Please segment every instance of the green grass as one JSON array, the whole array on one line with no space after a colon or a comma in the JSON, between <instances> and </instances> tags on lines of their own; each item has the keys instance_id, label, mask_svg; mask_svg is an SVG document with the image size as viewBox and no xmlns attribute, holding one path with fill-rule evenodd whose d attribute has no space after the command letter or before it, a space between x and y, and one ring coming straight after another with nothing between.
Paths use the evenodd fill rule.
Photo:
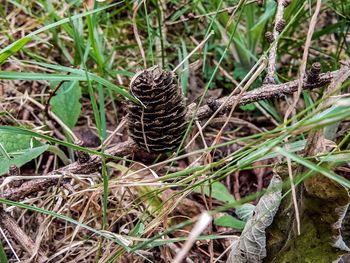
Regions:
<instances>
[{"instance_id":1,"label":"green grass","mask_svg":"<svg viewBox=\"0 0 350 263\"><path fill-rule=\"evenodd\" d=\"M205 95L217 89L226 96L237 86L222 72L222 68L239 83L248 79L247 74L264 60L269 51L269 46L263 35L272 29L276 2L268 0L263 8L251 1L190 1L186 4L173 0L164 5L161 1L153 0L142 3L133 22L134 2L122 1L112 4L96 1L88 8L80 1L40 1L35 4L20 0L8 2L0 7L0 13L4 18L0 25L4 33L0 38L0 80L15 87L23 94L25 90L18 83L30 89L29 83L39 83L40 90L29 94L44 106L50 88L61 81L67 86L55 95L61 96L60 105L50 107L72 131L81 125L87 125L97 133L101 146L125 114L125 102L139 103L138 99L128 92L128 82L138 70L158 64L168 70L174 69L201 41L214 32L204 46L183 63L177 71L182 92L189 101L195 99L198 108L205 103ZM350 119L348 108L349 100L345 98L331 107L317 108L326 98L322 99L323 89L319 89L317 94L313 91L304 91L301 98L304 102L287 122L283 123L284 108L291 102L286 98L274 99L258 102L266 113L262 112L254 105L236 108L234 115L248 119L264 131L250 134L238 126L237 135L231 130L225 131L221 143L205 148L197 137L196 143L201 147L186 153L182 150L193 134L192 119L183 141L176 154L141 168L130 158L121 158L108 155L104 146L98 150L76 145L67 132L59 139L56 132L61 130L61 126L50 127L46 125L50 120L43 119L41 124L19 120L10 107L3 107L0 119L6 125L0 126L0 133L27 135L52 148L38 158L45 160L45 154L55 155L55 167L62 167L75 150L102 157L101 177L87 182L80 178L76 183L76 192L67 194L62 202L60 191L52 198L45 195L30 203L0 199L0 203L47 216L71 226L86 229L88 235L71 237L72 241L88 240L98 247L94 261L112 262L126 255L138 255L151 262L141 251L155 252L165 244L187 240L176 236L176 230L188 229L198 218L194 217L179 223L167 216L176 210L175 202L183 198L211 204L215 199L214 206L205 206L213 216L223 211L233 215L234 209L260 196L263 192L253 193L240 200L225 203L216 188L235 173L262 167L272 169L277 165L274 158L289 158L295 163L307 168L309 172L296 177L295 182L300 183L317 172L349 189L349 181L333 172L335 168L344 164L349 155L349 132L340 138L333 132L335 148L329 152L311 156L299 155L311 130L328 129ZM350 55L350 47L346 40L349 34L349 20L350 6L345 0L323 1L321 26L316 28L307 67L316 61L321 62L323 71L338 69L344 59ZM312 12L304 7L310 2L295 0L285 11L286 27L278 40L278 61L288 61L279 65L277 74L280 83L298 78L298 67L306 37L307 28ZM190 160L236 145L240 147L220 159L201 163L197 166L189 166ZM13 25L7 18L14 8L35 26L29 30L24 23L24 34L10 34L21 27L20 20ZM93 207L85 214L62 207L75 204L77 197ZM229 237L213 232L198 238L216 241ZM133 27L138 29L146 61L142 57L134 36ZM278 126L256 121L266 114L278 122ZM3 149L0 154L11 158L24 153ZM262 86L264 74L260 74L249 89ZM234 19L223 9L236 6ZM4 261L6 256L0 242L0 262ZM52 202L52 207L38 201L46 198ZM79 87L75 99L69 90ZM207 129L205 134L208 138L217 134ZM162 196L167 190L174 190L166 199ZM339 89L339 93L346 92L347 82ZM79 119L69 118L73 111L79 115ZM189 11L199 18L187 19ZM35 111L40 120L43 112ZM334 36L337 42L326 42ZM119 228L126 230L119 237ZM128 246L123 243L124 239L131 242ZM337 21L333 23L325 23L328 19ZM194 73L195 62L200 65ZM290 189L289 182L285 182L285 188ZM54 205L63 209L53 210ZM107 246L109 254L104 258ZM20 99L11 97L10 102Z\"/></svg>"}]
</instances>

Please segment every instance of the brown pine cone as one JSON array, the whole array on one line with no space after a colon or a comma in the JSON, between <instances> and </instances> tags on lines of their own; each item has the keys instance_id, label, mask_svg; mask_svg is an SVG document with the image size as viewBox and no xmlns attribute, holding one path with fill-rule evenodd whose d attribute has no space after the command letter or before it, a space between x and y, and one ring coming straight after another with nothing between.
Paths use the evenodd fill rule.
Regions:
<instances>
[{"instance_id":1,"label":"brown pine cone","mask_svg":"<svg viewBox=\"0 0 350 263\"><path fill-rule=\"evenodd\" d=\"M182 94L177 82L177 79L174 73L165 71L155 65L154 67L144 70L135 75L131 81L130 85L130 89L134 96L141 101L143 105L130 104L128 108L128 121L129 135L141 148L145 149L149 152L166 152L176 150L181 142L187 127L187 123L185 119L186 112L186 108Z\"/></svg>"}]
</instances>

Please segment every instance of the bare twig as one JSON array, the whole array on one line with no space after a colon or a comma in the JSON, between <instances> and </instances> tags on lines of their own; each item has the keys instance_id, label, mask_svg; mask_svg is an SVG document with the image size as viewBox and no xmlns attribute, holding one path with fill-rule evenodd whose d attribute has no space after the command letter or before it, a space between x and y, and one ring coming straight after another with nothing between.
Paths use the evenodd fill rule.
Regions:
<instances>
[{"instance_id":1,"label":"bare twig","mask_svg":"<svg viewBox=\"0 0 350 263\"><path fill-rule=\"evenodd\" d=\"M197 45L197 47L192 50L178 65L174 68L172 72L176 72L183 64L184 63L199 49L205 44L214 33L214 31L211 31L203 41Z\"/></svg>"},{"instance_id":2,"label":"bare twig","mask_svg":"<svg viewBox=\"0 0 350 263\"><path fill-rule=\"evenodd\" d=\"M273 84L265 85L260 88L250 91L244 94L239 100L238 105L244 105L258 101L263 100L274 98L282 97L294 93L298 88L298 80L294 80L286 83L280 84ZM304 81L302 88L305 89L312 89L321 87L331 82L333 78L338 72L339 70L320 74L318 82L312 83L308 83ZM211 116L213 112L213 108L212 108L207 105L203 105L205 106L200 107L197 113L196 118L200 120L205 119ZM238 96L232 96L223 108L222 110L225 111L229 110L238 100ZM193 103L188 106L187 118L191 118L195 109L196 104ZM218 108L228 97L223 97L215 101Z\"/></svg>"},{"instance_id":3,"label":"bare twig","mask_svg":"<svg viewBox=\"0 0 350 263\"><path fill-rule=\"evenodd\" d=\"M228 110L237 103L239 105L243 105L261 100L284 96L295 92L298 88L298 80L294 80L283 84L273 85L266 85L258 89L245 93L242 97L234 96L230 97L226 104L222 109L223 112ZM0 194L0 198L4 198L14 200L18 200L36 192L45 190L49 187L55 185L59 182L59 179L54 178L52 179L43 179L35 180L23 183L20 187L9 189ZM99 170L101 162L101 158L98 156L92 156L88 162L82 163L75 162L73 163L51 172L48 174L60 174L71 173L86 174L93 173ZM120 143L106 150L108 154L121 157L130 155L139 149L133 141L129 140L128 141ZM307 89L319 88L331 82L336 75L338 74L339 70L336 71L320 74L317 82L311 83L304 82L302 88ZM197 120L201 120L209 118L215 110L207 105L200 107L196 116ZM191 119L196 106L195 103L188 106L188 112L186 117ZM218 108L227 100L227 96L214 101Z\"/></svg>"},{"instance_id":4,"label":"bare twig","mask_svg":"<svg viewBox=\"0 0 350 263\"><path fill-rule=\"evenodd\" d=\"M10 232L12 238L14 238L17 242L19 244L31 255L33 255L34 254L36 250L36 246L34 241L21 229L13 218L7 213L1 209L0 210L0 225L4 228L9 232ZM39 249L37 262L47 262L47 258L42 251L41 252Z\"/></svg>"},{"instance_id":5,"label":"bare twig","mask_svg":"<svg viewBox=\"0 0 350 263\"><path fill-rule=\"evenodd\" d=\"M183 23L188 21L191 20L199 19L203 17L207 17L212 15L219 14L225 12L234 12L237 8L240 5L236 4L238 5L232 7L228 7L221 9L217 11L207 13L203 15L195 15L192 13L190 13L185 17L179 20L173 21L166 21L165 24L166 25L168 26L180 23ZM256 0L250 0L252 1L247 1L246 5L248 5L256 2ZM166 20L170 20L171 16L167 16Z\"/></svg>"},{"instance_id":6,"label":"bare twig","mask_svg":"<svg viewBox=\"0 0 350 263\"><path fill-rule=\"evenodd\" d=\"M211 223L212 219L211 214L210 216L208 212L204 212L200 215L199 219L195 225L188 238L185 244L176 257L172 262L173 263L181 263L195 242L197 237L205 230L210 223Z\"/></svg>"},{"instance_id":7,"label":"bare twig","mask_svg":"<svg viewBox=\"0 0 350 263\"><path fill-rule=\"evenodd\" d=\"M267 70L267 74L264 80L265 85L266 84L274 84L275 82L276 62L277 52L278 40L278 36L283 29L283 25L285 24L283 17L285 7L288 2L285 0L278 0L277 3L277 9L275 19L275 23L273 31L273 33L269 35L269 38L276 41L272 41L272 45L269 54L269 59L268 57L269 62Z\"/></svg>"},{"instance_id":8,"label":"bare twig","mask_svg":"<svg viewBox=\"0 0 350 263\"><path fill-rule=\"evenodd\" d=\"M43 191L47 189L48 187L56 185L61 181L57 178L52 178L48 179L42 179L34 180L23 183L20 187L16 188L12 188L7 190L0 194L0 198L4 198L12 200L18 200L36 192ZM59 169L53 171L48 174L68 174L70 173L75 174L79 173L82 174L88 174L93 173L99 170L101 164L101 160L100 156L92 156L88 162L84 163L75 162ZM108 149L106 153L116 156L126 156L134 152L137 146L132 141L128 140L128 141L120 143Z\"/></svg>"},{"instance_id":9,"label":"bare twig","mask_svg":"<svg viewBox=\"0 0 350 263\"><path fill-rule=\"evenodd\" d=\"M147 65L146 58L142 43L138 30L137 25L136 18L138 10L143 3L144 2L143 0L138 3L137 4L137 0L134 4L133 9L132 23L133 21L133 29L136 41L140 50L141 55L144 63L144 67L147 68Z\"/></svg>"}]
</instances>

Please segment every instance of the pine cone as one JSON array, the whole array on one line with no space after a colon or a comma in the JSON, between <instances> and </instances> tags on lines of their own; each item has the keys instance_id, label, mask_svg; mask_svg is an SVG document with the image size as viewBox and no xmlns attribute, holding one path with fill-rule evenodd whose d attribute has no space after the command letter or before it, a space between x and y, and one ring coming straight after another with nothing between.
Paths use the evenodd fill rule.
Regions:
<instances>
[{"instance_id":1,"label":"pine cone","mask_svg":"<svg viewBox=\"0 0 350 263\"><path fill-rule=\"evenodd\" d=\"M129 114L128 121L129 135L141 148L145 149L149 152L154 152L158 153L176 150L182 139L187 127L187 123L185 119L186 112L186 108L183 97L177 83L177 79L174 73L165 71L157 66L142 71L134 76L130 84L130 91L141 101L143 105L129 105L128 110Z\"/></svg>"}]
</instances>

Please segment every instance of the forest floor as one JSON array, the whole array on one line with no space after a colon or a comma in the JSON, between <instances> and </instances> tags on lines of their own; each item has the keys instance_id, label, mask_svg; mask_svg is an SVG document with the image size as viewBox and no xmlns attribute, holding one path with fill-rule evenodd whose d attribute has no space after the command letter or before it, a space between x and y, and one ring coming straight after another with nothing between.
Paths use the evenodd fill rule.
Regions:
<instances>
[{"instance_id":1,"label":"forest floor","mask_svg":"<svg viewBox=\"0 0 350 263\"><path fill-rule=\"evenodd\" d=\"M349 66L350 42L350 4L345 1L322 1L316 24L312 24L316 1L268 1L88 1L2 1L0 7L0 201L0 261L17 262L182 262L226 262L230 252L232 239L239 236L279 165L300 163L296 156L313 161L312 169L317 170L324 157L337 159L337 165L327 169L338 174L343 179L350 179L349 146L350 114L340 108L349 105L349 80L345 79L329 97L325 97L325 85L339 77L338 70ZM135 74L155 65L170 72L174 69L187 111L186 120L191 124L180 146L174 152L152 153L130 140L128 125L129 108L135 98L129 88ZM314 130L324 130L324 151L308 155L301 154L308 146L308 137ZM307 89L297 85L301 73L305 77ZM333 102L329 99L342 98L344 104ZM291 153L287 159L280 147ZM322 68L312 76L310 69L317 71L318 64ZM340 111L330 113L331 105ZM205 215L209 215L208 222L201 221ZM195 225L198 221L203 223L203 229ZM276 26L281 20L281 14L285 25ZM286 6L280 14L281 3Z\"/></svg>"}]
</instances>

